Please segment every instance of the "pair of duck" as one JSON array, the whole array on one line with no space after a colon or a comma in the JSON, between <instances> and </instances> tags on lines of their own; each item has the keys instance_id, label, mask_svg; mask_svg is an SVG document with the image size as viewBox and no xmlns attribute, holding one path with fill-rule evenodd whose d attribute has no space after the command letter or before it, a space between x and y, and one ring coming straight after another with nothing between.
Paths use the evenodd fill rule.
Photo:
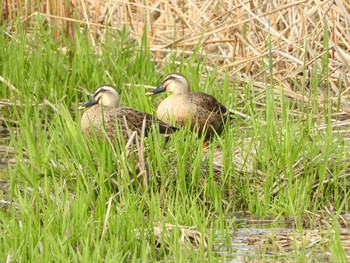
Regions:
<instances>
[{"instance_id":1,"label":"pair of duck","mask_svg":"<svg viewBox=\"0 0 350 263\"><path fill-rule=\"evenodd\" d=\"M127 107L119 107L120 98L116 90L111 86L102 86L96 89L90 101L80 106L80 108L88 108L84 113L81 120L82 131L90 136L94 132L98 132L105 131L108 137L112 140L116 138L116 122L126 140L127 140L131 131L136 131L139 136L143 133L146 137L154 125L158 128L160 133L167 135L174 133L177 129L190 123L191 130L198 131L199 135L204 134L206 142L211 139L215 133L220 135L223 129L226 119L229 118L230 112L212 96L201 92L190 92L190 86L188 81L182 74L174 73L167 76L157 88L151 91L146 93L146 95L152 95L167 91L173 93L161 102L157 109L157 117L150 114ZM176 127L171 126L167 123L174 123Z\"/></svg>"}]
</instances>

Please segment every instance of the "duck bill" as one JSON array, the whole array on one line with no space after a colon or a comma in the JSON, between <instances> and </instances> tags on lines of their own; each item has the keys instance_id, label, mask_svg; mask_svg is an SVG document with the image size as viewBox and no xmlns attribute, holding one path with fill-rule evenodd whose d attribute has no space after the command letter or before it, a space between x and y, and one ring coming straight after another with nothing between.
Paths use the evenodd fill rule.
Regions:
<instances>
[{"instance_id":1,"label":"duck bill","mask_svg":"<svg viewBox=\"0 0 350 263\"><path fill-rule=\"evenodd\" d=\"M79 106L78 109L82 109L93 106L94 105L98 104L98 101L93 98L92 99L85 103Z\"/></svg>"},{"instance_id":2,"label":"duck bill","mask_svg":"<svg viewBox=\"0 0 350 263\"><path fill-rule=\"evenodd\" d=\"M146 93L147 97L148 96L160 93L165 91L165 87L164 89L163 85L159 85L157 88Z\"/></svg>"}]
</instances>

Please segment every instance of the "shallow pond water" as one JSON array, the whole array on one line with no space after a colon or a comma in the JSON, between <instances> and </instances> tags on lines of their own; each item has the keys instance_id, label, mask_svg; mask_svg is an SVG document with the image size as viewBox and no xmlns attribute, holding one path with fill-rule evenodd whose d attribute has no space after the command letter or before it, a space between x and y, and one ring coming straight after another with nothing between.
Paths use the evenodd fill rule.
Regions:
<instances>
[{"instance_id":1,"label":"shallow pond water","mask_svg":"<svg viewBox=\"0 0 350 263\"><path fill-rule=\"evenodd\" d=\"M218 255L223 259L222 262L238 263L245 262L292 262L296 261L321 262L333 262L331 251L331 244L334 240L334 230L330 226L326 224L322 227L317 227L313 229L304 228L300 230L296 228L291 227L289 223L283 224L283 221L275 222L262 221L254 220L255 223L248 219L245 223L239 223L238 228L234 231L229 232L230 237L219 241L216 247ZM339 231L339 238L346 256L350 261L350 228L340 226ZM349 218L345 214L343 218ZM245 220L237 219L241 222Z\"/></svg>"}]
</instances>

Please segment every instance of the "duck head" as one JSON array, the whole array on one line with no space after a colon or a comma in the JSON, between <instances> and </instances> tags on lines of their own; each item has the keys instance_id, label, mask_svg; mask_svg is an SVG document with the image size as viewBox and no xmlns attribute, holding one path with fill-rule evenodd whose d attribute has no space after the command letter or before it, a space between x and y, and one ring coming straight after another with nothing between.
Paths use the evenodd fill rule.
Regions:
<instances>
[{"instance_id":1,"label":"duck head","mask_svg":"<svg viewBox=\"0 0 350 263\"><path fill-rule=\"evenodd\" d=\"M170 92L174 94L188 94L190 90L189 83L187 79L182 75L178 73L174 73L167 75L160 85L157 88L146 93L146 95L152 95L166 91Z\"/></svg>"},{"instance_id":2,"label":"duck head","mask_svg":"<svg viewBox=\"0 0 350 263\"><path fill-rule=\"evenodd\" d=\"M91 99L87 102L79 106L79 109L90 107L94 105L99 104L108 107L118 107L120 99L119 95L113 86L104 85L97 88L94 93Z\"/></svg>"}]
</instances>

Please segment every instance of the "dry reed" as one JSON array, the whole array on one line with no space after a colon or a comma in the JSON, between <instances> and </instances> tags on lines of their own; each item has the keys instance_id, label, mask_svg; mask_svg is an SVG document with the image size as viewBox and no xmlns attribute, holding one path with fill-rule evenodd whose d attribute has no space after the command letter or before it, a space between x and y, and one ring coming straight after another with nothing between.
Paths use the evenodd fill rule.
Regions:
<instances>
[{"instance_id":1,"label":"dry reed","mask_svg":"<svg viewBox=\"0 0 350 263\"><path fill-rule=\"evenodd\" d=\"M283 87L285 96L298 100L308 100L300 91L300 86L292 81L302 73L305 66L309 72L316 68L321 70L321 57L325 52L329 52L329 73L326 80L330 87L334 104L341 95L340 111L347 116L350 110L349 100L350 62L350 4L345 1L313 1L309 0L295 1L278 0L264 1L223 1L213 0L191 1L105 1L101 0L43 1L38 4L34 1L6 0L3 9L1 20L9 22L8 33L11 34L11 24L14 18L20 16L22 22L30 25L31 20L40 13L52 24L73 38L74 23L78 23L89 30L93 43L103 43L107 25L111 29L119 29L125 26L129 27L135 39L141 43L143 32L146 27L151 51L159 62L163 63L166 57L175 52L189 54L199 45L202 54L206 56L207 68L219 68L219 75L227 71L232 75L239 73L244 80L254 76L254 87L258 90L265 90L266 71L269 63L269 56L272 55L273 67L269 82ZM321 89L318 98L321 103L326 95L326 91ZM328 43L324 46L324 30L328 31Z\"/></svg>"}]
</instances>

